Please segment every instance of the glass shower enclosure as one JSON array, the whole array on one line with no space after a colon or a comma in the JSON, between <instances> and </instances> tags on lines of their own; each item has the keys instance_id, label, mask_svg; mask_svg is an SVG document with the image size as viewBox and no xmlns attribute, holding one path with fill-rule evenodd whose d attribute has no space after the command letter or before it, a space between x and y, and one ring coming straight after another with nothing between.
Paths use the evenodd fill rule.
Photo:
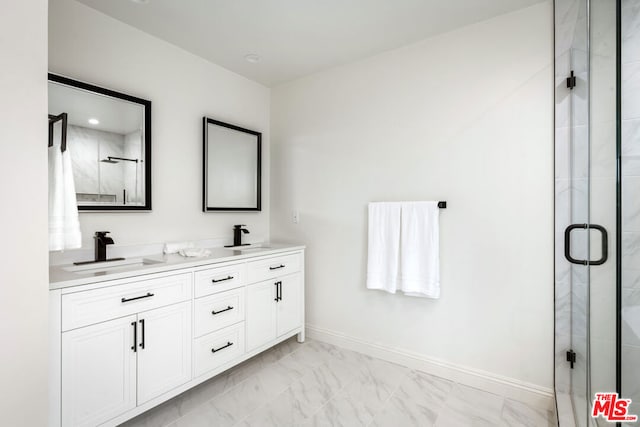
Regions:
<instances>
[{"instance_id":1,"label":"glass shower enclosure","mask_svg":"<svg viewBox=\"0 0 640 427\"><path fill-rule=\"evenodd\" d=\"M629 412L640 416L640 0L554 0L555 38L555 231L555 388L560 426L597 426L612 425L601 416L592 417L592 406L596 392L617 392L621 398L633 399ZM640 425L623 421L617 425Z\"/></svg>"}]
</instances>

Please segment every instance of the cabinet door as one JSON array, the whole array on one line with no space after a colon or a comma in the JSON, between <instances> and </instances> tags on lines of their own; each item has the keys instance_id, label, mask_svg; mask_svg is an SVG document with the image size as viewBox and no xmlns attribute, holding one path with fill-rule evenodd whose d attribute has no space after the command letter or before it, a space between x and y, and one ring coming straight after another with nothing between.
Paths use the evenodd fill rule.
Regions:
<instances>
[{"instance_id":1,"label":"cabinet door","mask_svg":"<svg viewBox=\"0 0 640 427\"><path fill-rule=\"evenodd\" d=\"M251 285L247 287L246 306L246 321L247 351L252 350L276 338L276 280Z\"/></svg>"},{"instance_id":2,"label":"cabinet door","mask_svg":"<svg viewBox=\"0 0 640 427\"><path fill-rule=\"evenodd\" d=\"M138 395L138 406L170 390L191 380L191 301L181 303L149 311L138 314L138 381L137 385Z\"/></svg>"},{"instance_id":3,"label":"cabinet door","mask_svg":"<svg viewBox=\"0 0 640 427\"><path fill-rule=\"evenodd\" d=\"M136 407L136 354L133 349L134 343L133 335L137 320L136 315L130 316L62 333L62 426L95 426Z\"/></svg>"},{"instance_id":4,"label":"cabinet door","mask_svg":"<svg viewBox=\"0 0 640 427\"><path fill-rule=\"evenodd\" d=\"M276 304L277 312L277 336L280 336L292 330L300 327L302 322L302 280L300 274L294 274L278 279L281 283L280 301Z\"/></svg>"}]
</instances>

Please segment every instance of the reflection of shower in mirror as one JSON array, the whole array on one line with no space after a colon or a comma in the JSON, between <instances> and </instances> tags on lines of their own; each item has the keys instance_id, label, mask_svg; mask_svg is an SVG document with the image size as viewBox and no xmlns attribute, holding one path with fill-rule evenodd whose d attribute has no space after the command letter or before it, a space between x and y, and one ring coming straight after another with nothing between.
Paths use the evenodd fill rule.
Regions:
<instances>
[{"instance_id":1,"label":"reflection of shower in mirror","mask_svg":"<svg viewBox=\"0 0 640 427\"><path fill-rule=\"evenodd\" d=\"M67 113L67 145L73 167L77 203L80 210L150 210L151 183L150 181L151 105L149 101L64 77L49 74L49 114L56 117L63 112Z\"/></svg>"},{"instance_id":2,"label":"reflection of shower in mirror","mask_svg":"<svg viewBox=\"0 0 640 427\"><path fill-rule=\"evenodd\" d=\"M108 156L100 160L100 162L110 164L118 164L121 162L130 162L135 163L134 183L134 195L132 200L130 197L131 192L127 193L127 189L123 187L122 194L122 204L125 205L129 204L133 201L136 204L139 200L138 188L139 182L139 176L138 163L142 163L144 161L142 159L134 158L129 158L113 156Z\"/></svg>"},{"instance_id":3,"label":"reflection of shower in mirror","mask_svg":"<svg viewBox=\"0 0 640 427\"><path fill-rule=\"evenodd\" d=\"M133 159L117 157L109 156L105 159L100 160L101 162L115 164L120 162L118 161L128 161L137 163L143 161L139 159Z\"/></svg>"}]
</instances>

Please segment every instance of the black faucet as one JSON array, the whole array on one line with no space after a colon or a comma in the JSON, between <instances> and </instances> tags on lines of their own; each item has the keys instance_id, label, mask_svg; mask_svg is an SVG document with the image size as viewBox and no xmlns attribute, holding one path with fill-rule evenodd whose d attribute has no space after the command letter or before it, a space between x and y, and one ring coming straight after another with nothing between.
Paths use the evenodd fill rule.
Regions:
<instances>
[{"instance_id":1,"label":"black faucet","mask_svg":"<svg viewBox=\"0 0 640 427\"><path fill-rule=\"evenodd\" d=\"M94 237L95 243L95 262L107 261L106 254L106 249L107 245L114 244L113 238L105 236L111 232L105 231L99 231L95 233Z\"/></svg>"},{"instance_id":2,"label":"black faucet","mask_svg":"<svg viewBox=\"0 0 640 427\"><path fill-rule=\"evenodd\" d=\"M120 261L126 258L116 258L106 259L106 249L107 245L114 244L114 242L112 238L105 236L111 232L105 231L100 231L94 233L95 247L95 259L92 261L88 261L74 262L73 265L80 265L91 264L100 262L115 261Z\"/></svg>"},{"instance_id":3,"label":"black faucet","mask_svg":"<svg viewBox=\"0 0 640 427\"><path fill-rule=\"evenodd\" d=\"M247 234L249 234L249 230L246 229L241 227L246 227L246 225L234 225L233 233L234 231L233 245L224 246L226 247L245 246L250 244L243 244L242 241L242 233Z\"/></svg>"}]
</instances>

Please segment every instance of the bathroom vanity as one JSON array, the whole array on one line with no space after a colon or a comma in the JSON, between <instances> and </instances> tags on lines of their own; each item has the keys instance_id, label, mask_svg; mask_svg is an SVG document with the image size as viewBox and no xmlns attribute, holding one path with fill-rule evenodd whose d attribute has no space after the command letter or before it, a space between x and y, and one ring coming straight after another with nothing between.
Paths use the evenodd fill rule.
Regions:
<instances>
[{"instance_id":1,"label":"bathroom vanity","mask_svg":"<svg viewBox=\"0 0 640 427\"><path fill-rule=\"evenodd\" d=\"M50 426L115 426L205 381L288 338L298 334L298 342L304 341L304 246L271 244L267 247L256 247L238 250L219 248L211 249L212 255L205 258L185 258L178 255L159 255L106 266L77 267L69 266L51 266L50 271L50 313L51 391Z\"/></svg>"}]
</instances>

